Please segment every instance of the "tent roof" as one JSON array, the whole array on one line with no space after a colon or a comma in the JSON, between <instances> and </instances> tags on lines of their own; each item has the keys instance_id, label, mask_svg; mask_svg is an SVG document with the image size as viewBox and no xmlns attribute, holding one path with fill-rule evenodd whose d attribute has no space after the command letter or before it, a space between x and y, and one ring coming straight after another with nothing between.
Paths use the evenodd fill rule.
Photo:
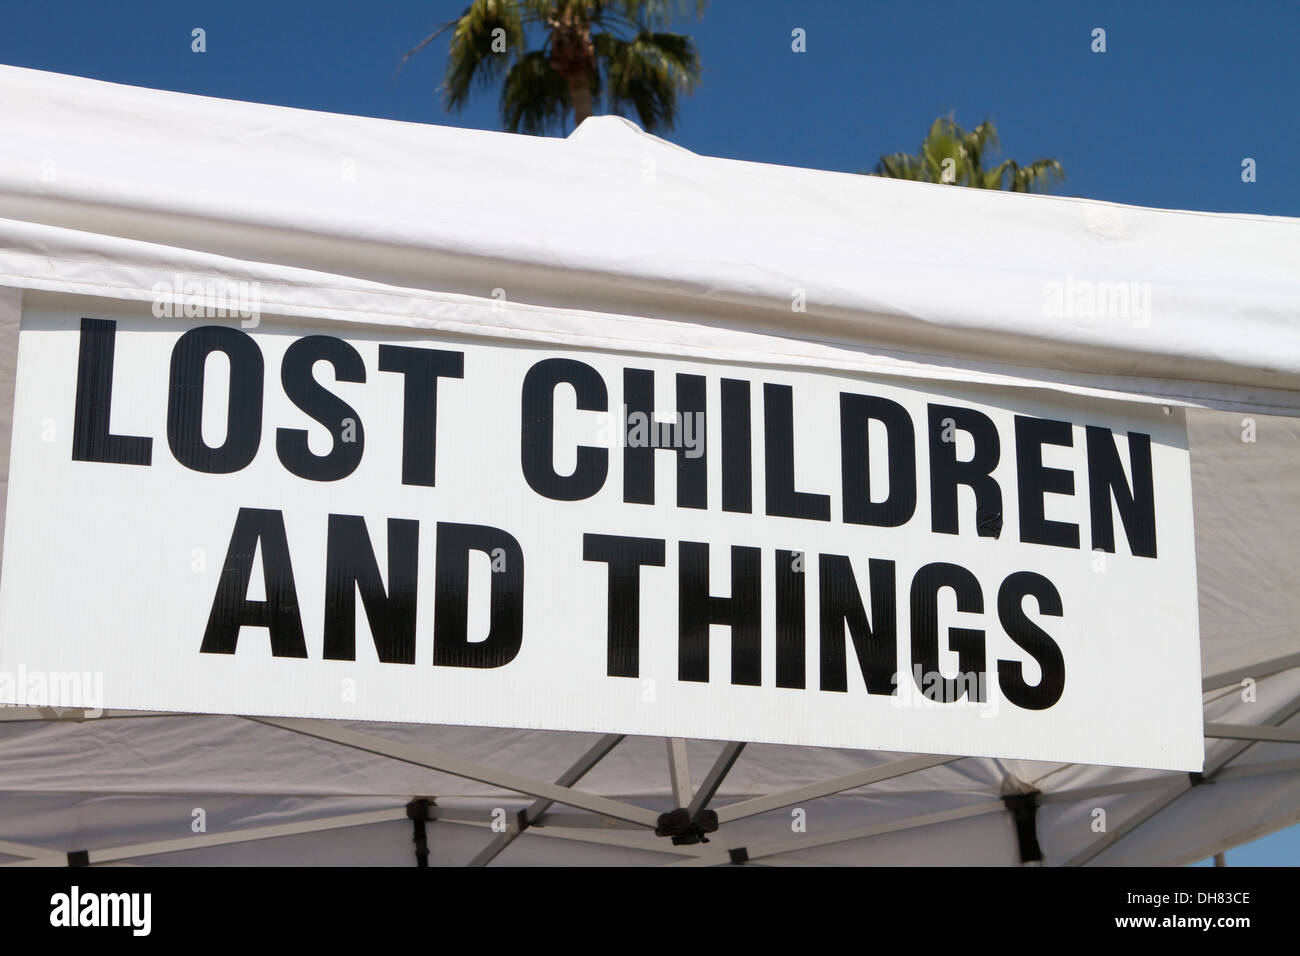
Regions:
<instances>
[{"instance_id":1,"label":"tent roof","mask_svg":"<svg viewBox=\"0 0 1300 956\"><path fill-rule=\"evenodd\" d=\"M1190 412L1210 787L1179 773L753 745L731 758L721 742L691 741L685 753L697 786L709 768L723 769L715 803L728 817L713 845L675 850L648 832L643 819L681 803L680 749L646 737L618 742L552 815L505 849L502 862L726 861L728 847L776 862L1019 863L1016 827L1003 795L1038 789L1037 831L1048 863L1188 861L1299 820L1300 602L1292 560L1300 533L1300 419L1263 419L1257 443L1241 443L1242 412L1300 411L1300 220L1161 211L1086 201L968 190L695 156L615 118L595 118L561 141L231 103L0 66L0 330L2 429L10 428L18 297L56 294L143 301L175 272L261 282L263 306L278 314L529 340L1074 391L1100 396L1240 410ZM600 741L591 734L147 714L72 723L56 712L9 709L0 725L0 856L41 860L90 847L93 860L405 862L410 854L405 802L420 794L439 797L435 861L469 862L485 845L492 808L521 809ZM1065 282L1150 283L1150 321L1047 317L1044 290ZM193 807L212 814L206 839L187 831ZM806 833L791 833L792 808L807 811ZM1255 701L1242 699L1241 679L1257 681ZM796 289L805 292L807 312L791 310ZM1097 809L1110 815L1106 832L1096 832Z\"/></svg>"},{"instance_id":2,"label":"tent roof","mask_svg":"<svg viewBox=\"0 0 1300 956\"><path fill-rule=\"evenodd\" d=\"M52 253L90 253L77 239L110 236L192 253L261 263L289 282L295 268L393 287L486 298L498 287L512 303L689 322L712 329L719 348L763 351L728 330L762 331L785 338L774 358L861 363L860 348L871 345L877 366L925 371L943 365L946 375L1099 388L1199 403L1295 410L1299 383L1300 219L1155 210L1083 200L965 189L698 156L645 133L618 117L596 117L562 140L319 113L130 87L0 66L0 120L7 134L0 162L0 217L45 226L27 233ZM1049 316L1045 302L1048 283L1148 283L1151 309L1147 318ZM664 333L654 325L621 333L657 348ZM807 312L791 311L796 290L803 290Z\"/></svg>"}]
</instances>

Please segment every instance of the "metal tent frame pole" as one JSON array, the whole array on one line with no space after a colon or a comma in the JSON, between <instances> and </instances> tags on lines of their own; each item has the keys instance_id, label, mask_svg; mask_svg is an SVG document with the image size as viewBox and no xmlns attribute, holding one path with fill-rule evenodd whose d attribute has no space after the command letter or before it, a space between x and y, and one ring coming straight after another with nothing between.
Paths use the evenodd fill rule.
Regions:
<instances>
[{"instance_id":1,"label":"metal tent frame pole","mask_svg":"<svg viewBox=\"0 0 1300 956\"><path fill-rule=\"evenodd\" d=\"M717 811L720 823L730 822L822 797L963 759L957 756L918 756L885 763L862 771L799 788L741 801L724 806Z\"/></svg>"},{"instance_id":2,"label":"metal tent frame pole","mask_svg":"<svg viewBox=\"0 0 1300 956\"><path fill-rule=\"evenodd\" d=\"M543 797L538 799L519 814L506 831L500 834L471 860L469 867L482 867L488 864L530 826L534 826L553 805L555 801ZM571 787L621 742L625 735L605 735L555 781L557 786Z\"/></svg>"},{"instance_id":3,"label":"metal tent frame pole","mask_svg":"<svg viewBox=\"0 0 1300 956\"><path fill-rule=\"evenodd\" d=\"M821 836L809 836L765 844L701 853L696 859L667 865L672 866L710 866L737 862L736 857L737 851L743 849L745 862L810 849L941 823L997 812L1006 812L1002 802L985 800L971 806L911 817L900 820L840 830Z\"/></svg>"},{"instance_id":4,"label":"metal tent frame pole","mask_svg":"<svg viewBox=\"0 0 1300 956\"><path fill-rule=\"evenodd\" d=\"M700 787L689 802L688 813L692 820L696 820L713 798L745 747L745 743L729 742L723 748Z\"/></svg>"},{"instance_id":5,"label":"metal tent frame pole","mask_svg":"<svg viewBox=\"0 0 1300 956\"><path fill-rule=\"evenodd\" d=\"M627 803L576 790L571 787L528 778L452 756L414 747L371 734L364 734L322 721L292 718L247 717L245 719L343 745L359 750L521 793L650 827L657 825L658 815L652 811Z\"/></svg>"}]
</instances>

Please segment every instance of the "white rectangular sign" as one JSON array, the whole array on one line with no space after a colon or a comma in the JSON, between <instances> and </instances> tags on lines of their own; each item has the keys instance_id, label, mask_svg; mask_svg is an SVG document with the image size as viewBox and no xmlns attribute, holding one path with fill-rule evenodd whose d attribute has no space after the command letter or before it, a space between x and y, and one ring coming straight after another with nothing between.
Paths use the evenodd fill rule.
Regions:
<instances>
[{"instance_id":1,"label":"white rectangular sign","mask_svg":"<svg viewBox=\"0 0 1300 956\"><path fill-rule=\"evenodd\" d=\"M148 306L48 305L23 312L0 604L0 702L559 729L1188 769L1202 767L1201 701L1189 459L1181 410L1045 393L701 361L303 322L153 317Z\"/></svg>"}]
</instances>

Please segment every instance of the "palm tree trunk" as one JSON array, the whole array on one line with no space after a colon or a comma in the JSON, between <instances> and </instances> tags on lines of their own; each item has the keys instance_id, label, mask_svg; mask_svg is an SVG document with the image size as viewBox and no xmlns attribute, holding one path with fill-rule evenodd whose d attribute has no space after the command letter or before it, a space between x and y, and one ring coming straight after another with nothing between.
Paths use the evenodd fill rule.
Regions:
<instances>
[{"instance_id":1,"label":"palm tree trunk","mask_svg":"<svg viewBox=\"0 0 1300 956\"><path fill-rule=\"evenodd\" d=\"M574 126L575 130L586 119L592 115L593 107L589 78L585 71L581 73L573 73L569 75L568 82L571 100L574 112Z\"/></svg>"},{"instance_id":2,"label":"palm tree trunk","mask_svg":"<svg viewBox=\"0 0 1300 956\"><path fill-rule=\"evenodd\" d=\"M574 114L574 129L592 114L591 75L595 65L595 52L589 23L585 18L583 8L564 4L557 18L551 20L550 65L566 81Z\"/></svg>"}]
</instances>

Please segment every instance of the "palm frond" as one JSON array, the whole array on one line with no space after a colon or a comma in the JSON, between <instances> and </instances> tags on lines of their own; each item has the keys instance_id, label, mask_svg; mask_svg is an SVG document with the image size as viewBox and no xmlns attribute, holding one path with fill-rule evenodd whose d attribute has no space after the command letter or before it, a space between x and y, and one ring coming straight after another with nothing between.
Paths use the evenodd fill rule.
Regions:
<instances>
[{"instance_id":1,"label":"palm frond","mask_svg":"<svg viewBox=\"0 0 1300 956\"><path fill-rule=\"evenodd\" d=\"M898 153L881 156L872 174L885 177L941 183L947 181L974 188L995 189L1023 192L1046 191L1066 178L1062 164L1057 159L1039 159L1024 167L1012 159L1005 159L990 168L988 164L1001 148L997 131L992 121L987 119L969 131L963 129L950 114L934 121L916 154ZM952 178L945 180L945 168L952 169Z\"/></svg>"},{"instance_id":2,"label":"palm frond","mask_svg":"<svg viewBox=\"0 0 1300 956\"><path fill-rule=\"evenodd\" d=\"M672 129L676 119L678 92L693 92L700 78L700 62L691 37L679 34L644 31L629 41L610 33L596 34L593 38L598 60L604 64L608 80L607 90L610 110L621 114L628 108L634 109L643 128L652 131Z\"/></svg>"},{"instance_id":3,"label":"palm frond","mask_svg":"<svg viewBox=\"0 0 1300 956\"><path fill-rule=\"evenodd\" d=\"M404 54L395 68L394 75L398 73L407 61L452 27L456 25L457 21L453 20L444 23Z\"/></svg>"},{"instance_id":4,"label":"palm frond","mask_svg":"<svg viewBox=\"0 0 1300 956\"><path fill-rule=\"evenodd\" d=\"M1013 175L1010 190L1018 192L1029 192L1046 191L1065 180L1065 173L1062 165L1058 159L1037 159L1027 166L1017 168Z\"/></svg>"},{"instance_id":5,"label":"palm frond","mask_svg":"<svg viewBox=\"0 0 1300 956\"><path fill-rule=\"evenodd\" d=\"M983 171L986 153L1000 151L1001 146L996 128L990 120L986 120L967 133L953 122L954 132L959 136L972 176L977 179Z\"/></svg>"},{"instance_id":6,"label":"palm frond","mask_svg":"<svg viewBox=\"0 0 1300 956\"><path fill-rule=\"evenodd\" d=\"M1008 158L989 170L980 169L974 179L969 185L981 188L1000 190L1009 188L1008 182L1013 180L1019 165L1012 159Z\"/></svg>"},{"instance_id":7,"label":"palm frond","mask_svg":"<svg viewBox=\"0 0 1300 956\"><path fill-rule=\"evenodd\" d=\"M903 152L881 156L871 174L884 177L914 181L927 181L927 172L922 162L916 156Z\"/></svg>"},{"instance_id":8,"label":"palm frond","mask_svg":"<svg viewBox=\"0 0 1300 956\"><path fill-rule=\"evenodd\" d=\"M570 96L566 82L551 66L548 53L544 50L533 50L521 56L510 69L503 82L500 104L503 126L506 131L542 135L551 127L562 127L570 107Z\"/></svg>"},{"instance_id":9,"label":"palm frond","mask_svg":"<svg viewBox=\"0 0 1300 956\"><path fill-rule=\"evenodd\" d=\"M697 19L704 14L709 0L602 0L601 6L614 9L627 19L645 29L665 28L675 19L691 18Z\"/></svg>"},{"instance_id":10,"label":"palm frond","mask_svg":"<svg viewBox=\"0 0 1300 956\"><path fill-rule=\"evenodd\" d=\"M505 71L509 63L520 56L525 40L519 0L474 0L455 23L450 43L446 74L442 89L445 108L450 112L462 109L474 87L488 85ZM506 48L504 52L493 52L494 30L503 29Z\"/></svg>"}]
</instances>

